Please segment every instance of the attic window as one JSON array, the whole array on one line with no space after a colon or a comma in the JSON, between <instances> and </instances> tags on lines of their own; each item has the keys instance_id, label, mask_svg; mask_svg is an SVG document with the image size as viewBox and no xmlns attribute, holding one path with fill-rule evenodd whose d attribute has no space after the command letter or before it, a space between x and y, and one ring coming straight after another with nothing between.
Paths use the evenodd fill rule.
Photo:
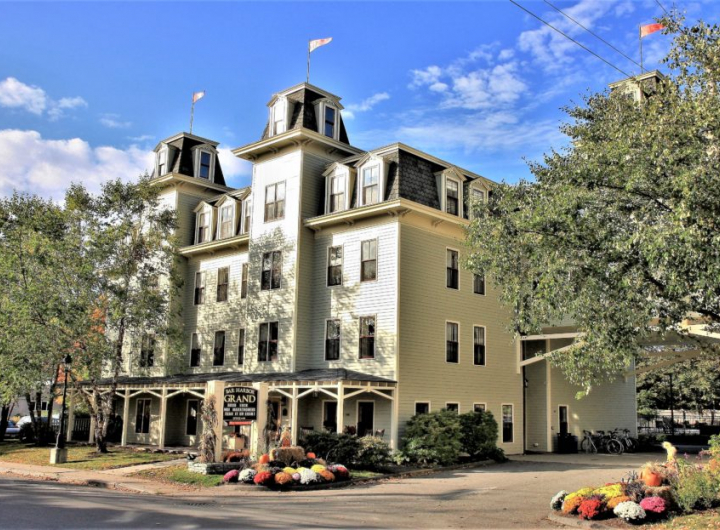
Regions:
<instances>
[{"instance_id":1,"label":"attic window","mask_svg":"<svg viewBox=\"0 0 720 530\"><path fill-rule=\"evenodd\" d=\"M197 228L196 243L198 244L203 243L210 240L210 212L199 212L197 215Z\"/></svg>"},{"instance_id":2,"label":"attic window","mask_svg":"<svg viewBox=\"0 0 720 530\"><path fill-rule=\"evenodd\" d=\"M200 178L209 179L210 175L210 168L211 156L209 153L202 151L200 157L200 170L199 174Z\"/></svg>"},{"instance_id":3,"label":"attic window","mask_svg":"<svg viewBox=\"0 0 720 530\"><path fill-rule=\"evenodd\" d=\"M225 204L220 209L219 234L219 238L222 239L234 236L234 204Z\"/></svg>"},{"instance_id":4,"label":"attic window","mask_svg":"<svg viewBox=\"0 0 720 530\"><path fill-rule=\"evenodd\" d=\"M459 215L459 183L453 180L447 179L446 182L446 213L453 215Z\"/></svg>"},{"instance_id":5,"label":"attic window","mask_svg":"<svg viewBox=\"0 0 720 530\"><path fill-rule=\"evenodd\" d=\"M287 130L286 124L287 112L286 99L279 99L272 108L272 129L273 135L281 134Z\"/></svg>"},{"instance_id":6,"label":"attic window","mask_svg":"<svg viewBox=\"0 0 720 530\"><path fill-rule=\"evenodd\" d=\"M329 213L341 211L345 209L345 200L346 178L346 174L338 174L330 176L329 205Z\"/></svg>"},{"instance_id":7,"label":"attic window","mask_svg":"<svg viewBox=\"0 0 720 530\"><path fill-rule=\"evenodd\" d=\"M379 165L364 168L362 172L362 181L361 185L362 197L362 201L363 205L377 204L379 196L379 175L380 169Z\"/></svg>"},{"instance_id":8,"label":"attic window","mask_svg":"<svg viewBox=\"0 0 720 530\"><path fill-rule=\"evenodd\" d=\"M333 107L326 106L324 113L324 135L331 138L335 138L336 118L336 111Z\"/></svg>"},{"instance_id":9,"label":"attic window","mask_svg":"<svg viewBox=\"0 0 720 530\"><path fill-rule=\"evenodd\" d=\"M168 153L167 148L163 148L158 152L157 159L157 176L161 176L167 173L167 165Z\"/></svg>"},{"instance_id":10,"label":"attic window","mask_svg":"<svg viewBox=\"0 0 720 530\"><path fill-rule=\"evenodd\" d=\"M214 173L214 154L210 150L202 149L197 149L195 156L195 177L211 181L213 181Z\"/></svg>"}]
</instances>

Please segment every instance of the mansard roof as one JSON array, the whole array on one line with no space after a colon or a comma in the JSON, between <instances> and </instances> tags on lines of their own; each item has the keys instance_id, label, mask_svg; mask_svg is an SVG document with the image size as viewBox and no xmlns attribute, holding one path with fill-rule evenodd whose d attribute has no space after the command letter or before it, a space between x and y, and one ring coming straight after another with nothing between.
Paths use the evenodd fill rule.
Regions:
<instances>
[{"instance_id":1,"label":"mansard roof","mask_svg":"<svg viewBox=\"0 0 720 530\"><path fill-rule=\"evenodd\" d=\"M217 147L220 143L185 132L181 132L158 143L154 150L157 154L166 144L168 148L168 165L170 172L193 177L195 173L194 169L195 157L193 156L195 147L205 147L216 153L213 183L226 186L224 177L219 159L217 155Z\"/></svg>"},{"instance_id":2,"label":"mansard roof","mask_svg":"<svg viewBox=\"0 0 720 530\"><path fill-rule=\"evenodd\" d=\"M289 102L293 104L292 114L288 124L287 131L305 128L318 133L318 118L315 111L317 102L323 99L327 99L339 110L344 109L340 103L340 97L307 83L301 83L290 88L274 94L268 104L269 108L281 97L286 97ZM339 127L339 141L346 144L350 144L341 112L338 113ZM269 121L263 131L261 139L269 139Z\"/></svg>"}]
</instances>

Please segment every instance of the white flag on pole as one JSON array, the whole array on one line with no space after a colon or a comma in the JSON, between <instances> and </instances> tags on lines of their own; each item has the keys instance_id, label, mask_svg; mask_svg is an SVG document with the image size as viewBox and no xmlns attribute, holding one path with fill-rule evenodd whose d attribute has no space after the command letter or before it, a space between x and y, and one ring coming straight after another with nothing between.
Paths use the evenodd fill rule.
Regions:
<instances>
[{"instance_id":1,"label":"white flag on pole","mask_svg":"<svg viewBox=\"0 0 720 530\"><path fill-rule=\"evenodd\" d=\"M201 92L197 92L193 93L192 99L193 103L195 103L199 100L204 97L205 93L205 91L199 91Z\"/></svg>"},{"instance_id":2,"label":"white flag on pole","mask_svg":"<svg viewBox=\"0 0 720 530\"><path fill-rule=\"evenodd\" d=\"M311 52L318 48L319 47L327 44L331 42L332 38L328 38L318 39L310 41L309 46L309 51Z\"/></svg>"}]
</instances>

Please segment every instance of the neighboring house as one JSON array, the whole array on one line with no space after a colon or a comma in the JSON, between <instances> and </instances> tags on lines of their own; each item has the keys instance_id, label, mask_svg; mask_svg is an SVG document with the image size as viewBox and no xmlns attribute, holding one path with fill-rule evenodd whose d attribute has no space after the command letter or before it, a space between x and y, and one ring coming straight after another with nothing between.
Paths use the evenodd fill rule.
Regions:
<instances>
[{"instance_id":1,"label":"neighboring house","mask_svg":"<svg viewBox=\"0 0 720 530\"><path fill-rule=\"evenodd\" d=\"M542 335L516 340L508 330L510 311L501 305L493 283L460 267L465 231L470 218L469 198L484 200L492 191L492 181L399 142L365 152L349 144L339 97L304 82L274 95L268 104L269 119L260 141L233 150L235 155L253 163L251 187L240 189L226 187L215 142L182 132L157 144L154 178L167 205L177 210L185 283L182 306L187 348L180 369L149 333L126 353L126 373L119 386L118 412L125 416L123 443L195 445L200 428L198 411L202 399L228 384L253 386L268 405L270 426L291 426L294 439L302 429L353 429L362 434L379 432L396 448L412 415L446 408L460 412L491 410L500 427L499 446L511 454L530 450L551 451L558 431L581 434L583 429L628 428L635 432L635 382L633 376L593 391L586 399L575 401L575 389L540 354L569 345L578 334L572 327L547 328Z\"/></svg>"}]
</instances>

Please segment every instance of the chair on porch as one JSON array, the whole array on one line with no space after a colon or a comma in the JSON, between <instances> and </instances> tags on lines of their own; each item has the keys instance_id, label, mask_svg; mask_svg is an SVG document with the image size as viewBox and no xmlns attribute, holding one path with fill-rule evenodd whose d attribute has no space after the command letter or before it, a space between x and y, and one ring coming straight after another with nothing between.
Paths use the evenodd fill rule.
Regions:
<instances>
[{"instance_id":1,"label":"chair on porch","mask_svg":"<svg viewBox=\"0 0 720 530\"><path fill-rule=\"evenodd\" d=\"M385 431L384 427L383 429L376 430L374 434L375 437L382 439L384 438Z\"/></svg>"}]
</instances>

